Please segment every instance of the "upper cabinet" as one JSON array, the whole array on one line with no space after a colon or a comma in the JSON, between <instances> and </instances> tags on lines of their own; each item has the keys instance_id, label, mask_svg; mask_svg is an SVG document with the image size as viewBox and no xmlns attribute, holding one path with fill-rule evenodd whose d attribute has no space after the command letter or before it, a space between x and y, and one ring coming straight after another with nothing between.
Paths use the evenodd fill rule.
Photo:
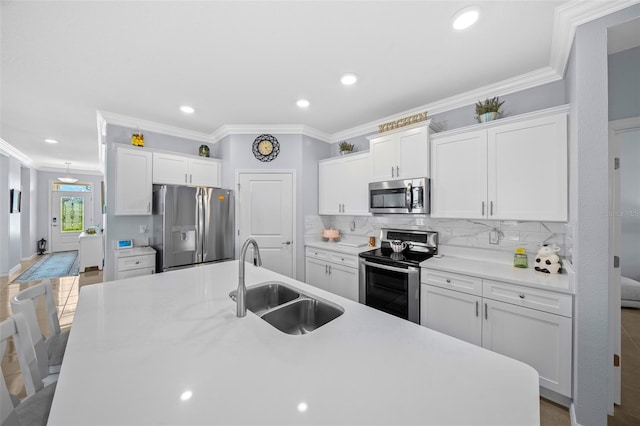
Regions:
<instances>
[{"instance_id":1,"label":"upper cabinet","mask_svg":"<svg viewBox=\"0 0 640 426\"><path fill-rule=\"evenodd\" d=\"M426 124L419 127L414 127L404 130L397 130L386 133L381 136L370 137L371 171L371 181L377 181L414 178L429 177L429 121L425 121Z\"/></svg>"},{"instance_id":2,"label":"upper cabinet","mask_svg":"<svg viewBox=\"0 0 640 426\"><path fill-rule=\"evenodd\" d=\"M509 119L506 123L498 121L459 130L433 135L431 143L432 154L431 175L431 217L443 218L555 221L567 221L568 210L567 111L555 108L547 111Z\"/></svg>"},{"instance_id":3,"label":"upper cabinet","mask_svg":"<svg viewBox=\"0 0 640 426\"><path fill-rule=\"evenodd\" d=\"M184 156L172 154L153 152L153 183L195 186L202 186L219 187L221 180L221 160L202 157Z\"/></svg>"},{"instance_id":4,"label":"upper cabinet","mask_svg":"<svg viewBox=\"0 0 640 426\"><path fill-rule=\"evenodd\" d=\"M355 215L369 215L368 206L369 158L369 153L365 152L319 161L319 214L338 215L342 214Z\"/></svg>"},{"instance_id":5,"label":"upper cabinet","mask_svg":"<svg viewBox=\"0 0 640 426\"><path fill-rule=\"evenodd\" d=\"M114 215L151 215L152 189L152 153L141 148L117 147L116 152L115 181L115 202Z\"/></svg>"}]
</instances>

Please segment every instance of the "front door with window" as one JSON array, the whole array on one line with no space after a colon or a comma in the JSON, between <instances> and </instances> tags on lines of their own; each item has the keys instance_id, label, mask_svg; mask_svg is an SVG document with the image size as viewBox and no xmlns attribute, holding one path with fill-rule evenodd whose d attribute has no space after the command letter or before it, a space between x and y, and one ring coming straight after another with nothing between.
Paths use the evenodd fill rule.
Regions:
<instances>
[{"instance_id":1,"label":"front door with window","mask_svg":"<svg viewBox=\"0 0 640 426\"><path fill-rule=\"evenodd\" d=\"M79 235L86 227L86 216L85 211L91 194L76 192L65 192L52 192L51 233L51 239L50 252L56 252L74 250L78 250L79 246Z\"/></svg>"}]
</instances>

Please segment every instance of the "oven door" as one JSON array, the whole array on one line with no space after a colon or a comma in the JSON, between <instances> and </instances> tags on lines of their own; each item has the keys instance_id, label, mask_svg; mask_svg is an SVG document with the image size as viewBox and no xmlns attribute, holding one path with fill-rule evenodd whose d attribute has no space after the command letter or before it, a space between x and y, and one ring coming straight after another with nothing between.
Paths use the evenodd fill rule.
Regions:
<instances>
[{"instance_id":1,"label":"oven door","mask_svg":"<svg viewBox=\"0 0 640 426\"><path fill-rule=\"evenodd\" d=\"M414 267L394 266L372 262L361 258L360 263L359 286L359 302L366 305L413 322L419 323L419 302L420 298L419 293L420 287L419 268Z\"/></svg>"}]
</instances>

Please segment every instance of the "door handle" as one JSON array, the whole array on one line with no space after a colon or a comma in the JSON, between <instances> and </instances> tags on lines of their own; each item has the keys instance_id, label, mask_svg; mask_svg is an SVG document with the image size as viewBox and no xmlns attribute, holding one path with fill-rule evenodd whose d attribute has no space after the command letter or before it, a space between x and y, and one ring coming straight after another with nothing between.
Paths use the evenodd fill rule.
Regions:
<instances>
[{"instance_id":1,"label":"door handle","mask_svg":"<svg viewBox=\"0 0 640 426\"><path fill-rule=\"evenodd\" d=\"M289 245L293 242L289 241L285 241L287 242L282 242L283 245Z\"/></svg>"}]
</instances>

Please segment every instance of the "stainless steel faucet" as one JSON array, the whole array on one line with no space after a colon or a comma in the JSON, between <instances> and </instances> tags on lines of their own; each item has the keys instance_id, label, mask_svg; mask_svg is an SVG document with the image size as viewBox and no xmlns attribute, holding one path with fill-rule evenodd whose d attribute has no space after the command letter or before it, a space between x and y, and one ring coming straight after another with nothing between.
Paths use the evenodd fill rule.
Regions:
<instances>
[{"instance_id":1,"label":"stainless steel faucet","mask_svg":"<svg viewBox=\"0 0 640 426\"><path fill-rule=\"evenodd\" d=\"M255 240L250 238L245 241L241 249L239 259L239 277L238 286L236 294L237 312L237 317L242 317L246 316L246 297L245 274L245 259L247 250L249 245L253 245L253 262L255 266L261 266L262 264L261 258L258 245Z\"/></svg>"}]
</instances>

